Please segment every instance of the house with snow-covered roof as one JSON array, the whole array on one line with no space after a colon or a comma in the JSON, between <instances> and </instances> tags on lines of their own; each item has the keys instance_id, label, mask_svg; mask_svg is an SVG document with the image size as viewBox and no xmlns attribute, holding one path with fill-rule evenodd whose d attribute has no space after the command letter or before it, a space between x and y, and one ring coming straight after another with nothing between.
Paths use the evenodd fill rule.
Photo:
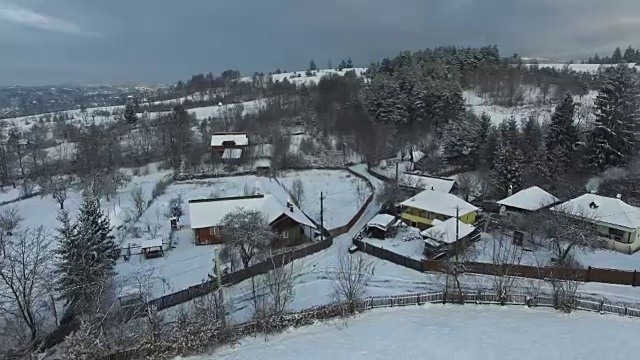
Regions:
<instances>
[{"instance_id":1,"label":"house with snow-covered roof","mask_svg":"<svg viewBox=\"0 0 640 360\"><path fill-rule=\"evenodd\" d=\"M444 247L449 246L459 241L467 241L471 239L474 234L480 234L476 231L476 227L450 217L448 220L443 221L435 220L431 228L424 230L420 233L424 240L424 252L427 256L435 251Z\"/></svg>"},{"instance_id":2,"label":"house with snow-covered roof","mask_svg":"<svg viewBox=\"0 0 640 360\"><path fill-rule=\"evenodd\" d=\"M497 202L501 207L501 212L507 212L518 213L539 211L557 203L560 201L558 198L537 186L533 186L526 189L521 190L510 196Z\"/></svg>"},{"instance_id":3,"label":"house with snow-covered roof","mask_svg":"<svg viewBox=\"0 0 640 360\"><path fill-rule=\"evenodd\" d=\"M219 244L223 242L222 233L220 223L227 214L241 209L258 211L262 213L269 224L282 241L292 244L297 244L312 238L312 234L316 226L297 206L290 201L282 203L274 195L257 195L208 199L190 200L188 208L189 212L190 226L194 233L195 243L199 245L214 244Z\"/></svg>"},{"instance_id":4,"label":"house with snow-covered roof","mask_svg":"<svg viewBox=\"0 0 640 360\"><path fill-rule=\"evenodd\" d=\"M433 225L434 220L444 221L457 216L462 222L469 224L474 224L476 220L478 208L475 206L452 194L433 190L425 190L404 201L400 204L402 212L401 217L406 224L421 229L427 229Z\"/></svg>"},{"instance_id":5,"label":"house with snow-covered roof","mask_svg":"<svg viewBox=\"0 0 640 360\"><path fill-rule=\"evenodd\" d=\"M210 143L212 154L214 160L222 160L225 162L237 162L244 156L249 144L248 134L244 133L214 133L211 137L211 143Z\"/></svg>"},{"instance_id":6,"label":"house with snow-covered roof","mask_svg":"<svg viewBox=\"0 0 640 360\"><path fill-rule=\"evenodd\" d=\"M593 193L589 193L555 206L551 208L551 210L562 214L571 216L592 224L597 225L597 230L609 249L627 253L633 253L640 249L640 208L628 204L621 200L620 194L615 198L607 197L599 195Z\"/></svg>"},{"instance_id":7,"label":"house with snow-covered roof","mask_svg":"<svg viewBox=\"0 0 640 360\"><path fill-rule=\"evenodd\" d=\"M454 179L440 177L423 174L419 172L403 173L398 179L400 186L419 191L426 190L432 190L447 193L457 193L458 185Z\"/></svg>"}]
</instances>

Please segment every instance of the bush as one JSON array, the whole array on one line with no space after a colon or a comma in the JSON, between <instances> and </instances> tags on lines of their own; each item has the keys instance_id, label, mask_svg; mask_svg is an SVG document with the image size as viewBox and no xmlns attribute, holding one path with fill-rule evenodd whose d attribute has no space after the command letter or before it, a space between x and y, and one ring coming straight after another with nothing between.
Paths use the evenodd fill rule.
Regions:
<instances>
[{"instance_id":1,"label":"bush","mask_svg":"<svg viewBox=\"0 0 640 360\"><path fill-rule=\"evenodd\" d=\"M151 195L152 199L155 199L164 194L169 185L171 181L167 179L160 179L156 184L153 190Z\"/></svg>"}]
</instances>

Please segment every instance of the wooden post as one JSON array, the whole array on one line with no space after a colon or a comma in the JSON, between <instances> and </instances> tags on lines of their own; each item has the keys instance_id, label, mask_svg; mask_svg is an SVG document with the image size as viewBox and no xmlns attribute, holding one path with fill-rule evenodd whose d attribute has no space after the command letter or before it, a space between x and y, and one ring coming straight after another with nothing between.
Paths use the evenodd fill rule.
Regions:
<instances>
[{"instance_id":1,"label":"wooden post","mask_svg":"<svg viewBox=\"0 0 640 360\"><path fill-rule=\"evenodd\" d=\"M637 272L638 271L634 270L632 282L632 286L635 287L636 285L636 280Z\"/></svg>"},{"instance_id":2,"label":"wooden post","mask_svg":"<svg viewBox=\"0 0 640 360\"><path fill-rule=\"evenodd\" d=\"M589 266L588 269L587 273L586 282L589 282L590 280L590 276L591 268L593 267Z\"/></svg>"}]
</instances>

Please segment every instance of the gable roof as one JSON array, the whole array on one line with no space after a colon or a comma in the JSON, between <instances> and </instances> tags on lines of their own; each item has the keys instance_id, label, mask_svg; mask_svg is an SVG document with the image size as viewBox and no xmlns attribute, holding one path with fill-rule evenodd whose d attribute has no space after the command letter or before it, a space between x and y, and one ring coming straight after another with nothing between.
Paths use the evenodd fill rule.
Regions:
<instances>
[{"instance_id":1,"label":"gable roof","mask_svg":"<svg viewBox=\"0 0 640 360\"><path fill-rule=\"evenodd\" d=\"M598 222L617 226L629 229L636 229L640 227L640 208L635 207L628 204L617 198L606 197L595 194L585 194L581 196L551 208L552 211L556 211Z\"/></svg>"},{"instance_id":2,"label":"gable roof","mask_svg":"<svg viewBox=\"0 0 640 360\"><path fill-rule=\"evenodd\" d=\"M541 188L537 186L532 186L532 187L519 191L508 197L497 202L498 204L514 208L531 211L535 211L546 207L559 201L559 199Z\"/></svg>"},{"instance_id":3,"label":"gable roof","mask_svg":"<svg viewBox=\"0 0 640 360\"><path fill-rule=\"evenodd\" d=\"M367 223L367 227L375 227L380 229L386 231L389 226L395 221L395 217L391 215L387 214L377 214L372 220Z\"/></svg>"},{"instance_id":4,"label":"gable roof","mask_svg":"<svg viewBox=\"0 0 640 360\"><path fill-rule=\"evenodd\" d=\"M248 138L247 134L243 133L227 133L225 134L213 134L211 138L211 142L210 146L223 146L223 142L229 142L233 141L236 146L244 146L248 145Z\"/></svg>"},{"instance_id":5,"label":"gable roof","mask_svg":"<svg viewBox=\"0 0 640 360\"><path fill-rule=\"evenodd\" d=\"M433 190L441 192L450 193L456 183L454 179L450 179L431 176L406 173L401 175L399 181L401 185L409 187L422 189L427 190Z\"/></svg>"},{"instance_id":6,"label":"gable roof","mask_svg":"<svg viewBox=\"0 0 640 360\"><path fill-rule=\"evenodd\" d=\"M433 239L441 243L451 244L457 241L456 236L456 218L451 218L442 222L440 222L434 226L421 232L421 235L428 238ZM464 238L472 233L476 229L474 226L458 221L458 240Z\"/></svg>"},{"instance_id":7,"label":"gable roof","mask_svg":"<svg viewBox=\"0 0 640 360\"><path fill-rule=\"evenodd\" d=\"M317 228L310 219L296 206L292 204L292 211L284 204L280 203L273 195L256 195L250 196L215 199L189 200L189 209L190 225L191 229L207 228L217 226L224 217L227 214L240 209L260 211L264 214L269 225L284 214L288 217L301 224L314 228Z\"/></svg>"},{"instance_id":8,"label":"gable roof","mask_svg":"<svg viewBox=\"0 0 640 360\"><path fill-rule=\"evenodd\" d=\"M401 203L401 205L451 217L456 217L456 208L459 208L459 216L462 216L471 212L479 210L475 206L452 194L433 190L425 190Z\"/></svg>"}]
</instances>

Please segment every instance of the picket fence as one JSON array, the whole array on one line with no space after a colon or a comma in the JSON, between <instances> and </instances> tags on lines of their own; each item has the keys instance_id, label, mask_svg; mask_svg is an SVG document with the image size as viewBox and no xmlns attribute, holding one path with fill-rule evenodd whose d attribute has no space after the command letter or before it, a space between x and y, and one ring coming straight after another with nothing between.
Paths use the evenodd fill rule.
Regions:
<instances>
[{"instance_id":1,"label":"picket fence","mask_svg":"<svg viewBox=\"0 0 640 360\"><path fill-rule=\"evenodd\" d=\"M462 297L455 292L446 293L442 292L422 293L415 293L392 296L380 296L372 297L356 302L355 309L359 312L364 312L375 309L395 307L416 306L427 304L444 304L448 303L463 304L515 306L555 308L554 299L551 294L532 296L522 293L509 295L501 297L493 293L487 293L479 290L463 292ZM575 298L571 307L576 310L586 311L640 318L640 304L611 304L604 301L596 301L587 299ZM268 319L266 322L294 324L298 323L300 319L308 318L323 320L340 317L345 315L346 304L337 304L323 307L318 307ZM230 332L239 336L248 336L259 332L264 321L251 321L231 326ZM123 350L106 356L100 360L130 360L140 357L136 348ZM304 321L300 325L307 325Z\"/></svg>"}]
</instances>

